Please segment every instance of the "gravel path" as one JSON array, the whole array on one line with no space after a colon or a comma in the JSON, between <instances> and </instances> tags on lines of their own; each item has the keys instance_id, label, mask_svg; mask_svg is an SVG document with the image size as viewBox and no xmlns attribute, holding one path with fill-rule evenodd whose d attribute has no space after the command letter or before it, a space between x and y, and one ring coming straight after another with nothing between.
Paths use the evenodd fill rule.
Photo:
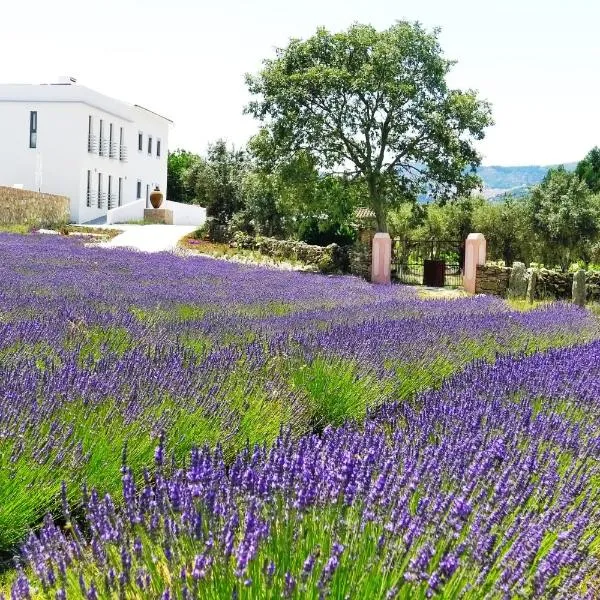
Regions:
<instances>
[{"instance_id":1,"label":"gravel path","mask_svg":"<svg viewBox=\"0 0 600 600\"><path fill-rule=\"evenodd\" d=\"M168 225L130 225L120 224L112 227L122 230L123 233L106 242L99 244L102 247L110 248L115 247L126 247L146 252L154 252L171 251L175 249L179 240L186 235L196 230L198 226Z\"/></svg>"}]
</instances>

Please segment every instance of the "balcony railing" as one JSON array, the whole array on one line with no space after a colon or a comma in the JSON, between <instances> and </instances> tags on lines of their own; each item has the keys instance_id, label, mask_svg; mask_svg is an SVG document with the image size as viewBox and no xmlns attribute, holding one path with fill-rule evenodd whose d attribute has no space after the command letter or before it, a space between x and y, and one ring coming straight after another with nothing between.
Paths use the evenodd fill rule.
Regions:
<instances>
[{"instance_id":1,"label":"balcony railing","mask_svg":"<svg viewBox=\"0 0 600 600\"><path fill-rule=\"evenodd\" d=\"M109 143L107 139L100 139L99 144L99 155L102 156L107 156L109 152Z\"/></svg>"},{"instance_id":2,"label":"balcony railing","mask_svg":"<svg viewBox=\"0 0 600 600\"><path fill-rule=\"evenodd\" d=\"M88 137L88 152L93 153L97 153L98 151L98 141L97 136L93 135L94 134L89 134Z\"/></svg>"},{"instance_id":3,"label":"balcony railing","mask_svg":"<svg viewBox=\"0 0 600 600\"><path fill-rule=\"evenodd\" d=\"M117 194L112 193L108 195L108 208L109 210L116 207L117 205L118 197L117 199Z\"/></svg>"},{"instance_id":4,"label":"balcony railing","mask_svg":"<svg viewBox=\"0 0 600 600\"><path fill-rule=\"evenodd\" d=\"M110 142L109 147L109 158L116 159L118 155L119 149L119 144L116 142Z\"/></svg>"},{"instance_id":5,"label":"balcony railing","mask_svg":"<svg viewBox=\"0 0 600 600\"><path fill-rule=\"evenodd\" d=\"M120 145L119 152L119 157L120 161L127 162L128 157L128 153L127 146L123 145Z\"/></svg>"},{"instance_id":6,"label":"balcony railing","mask_svg":"<svg viewBox=\"0 0 600 600\"><path fill-rule=\"evenodd\" d=\"M97 201L98 199L97 207L101 209L105 207L106 206L107 198L107 193L105 192L100 191L97 195Z\"/></svg>"},{"instance_id":7,"label":"balcony railing","mask_svg":"<svg viewBox=\"0 0 600 600\"><path fill-rule=\"evenodd\" d=\"M95 190L88 190L86 196L86 205L89 209L90 208L92 207L96 200L96 194L97 194Z\"/></svg>"}]
</instances>

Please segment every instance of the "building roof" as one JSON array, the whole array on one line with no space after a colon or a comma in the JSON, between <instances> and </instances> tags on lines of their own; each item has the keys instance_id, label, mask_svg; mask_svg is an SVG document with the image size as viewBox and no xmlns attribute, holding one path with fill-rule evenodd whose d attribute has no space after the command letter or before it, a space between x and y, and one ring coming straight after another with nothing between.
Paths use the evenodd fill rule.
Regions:
<instances>
[{"instance_id":1,"label":"building roof","mask_svg":"<svg viewBox=\"0 0 600 600\"><path fill-rule=\"evenodd\" d=\"M173 122L172 120L151 110L144 107L136 104L137 105L133 105L137 108L140 109L152 114L153 115L165 120L172 124Z\"/></svg>"},{"instance_id":2,"label":"building roof","mask_svg":"<svg viewBox=\"0 0 600 600\"><path fill-rule=\"evenodd\" d=\"M55 84L0 84L0 102L66 102L83 103L131 122L135 121L135 112L142 110L148 116L166 121L172 124L171 120L161 115L143 107L112 98L89 88L70 82L61 81Z\"/></svg>"},{"instance_id":3,"label":"building roof","mask_svg":"<svg viewBox=\"0 0 600 600\"><path fill-rule=\"evenodd\" d=\"M357 207L354 212L354 218L359 219L372 219L376 216L373 210L367 207Z\"/></svg>"}]
</instances>

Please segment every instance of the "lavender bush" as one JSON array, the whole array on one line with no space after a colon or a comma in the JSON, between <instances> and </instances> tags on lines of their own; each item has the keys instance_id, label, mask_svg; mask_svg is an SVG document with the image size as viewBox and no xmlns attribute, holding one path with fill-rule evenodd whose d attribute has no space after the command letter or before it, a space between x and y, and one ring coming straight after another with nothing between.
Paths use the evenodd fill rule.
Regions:
<instances>
[{"instance_id":1,"label":"lavender bush","mask_svg":"<svg viewBox=\"0 0 600 600\"><path fill-rule=\"evenodd\" d=\"M24 547L26 561L12 592L78 597L161 595L214 597L325 596L378 597L442 593L449 597L486 589L492 595L563 593L585 595L593 588L594 529L579 520L596 518L598 419L593 368L588 376L577 364L592 366L600 331L597 319L581 309L560 303L522 314L497 299L423 300L407 287L374 287L358 279L275 271L213 260L85 248L78 240L0 234L0 550L11 552L50 511L60 519L61 494L68 528L53 525L50 516ZM551 548L560 554L558 571L536 576ZM518 542L531 545L529 557L509 554ZM506 506L499 504L494 485L507 489ZM557 536L531 537L552 523ZM148 473L158 443L158 467ZM501 458L484 458L501 446ZM503 565L511 563L515 571L510 577Z\"/></svg>"},{"instance_id":2,"label":"lavender bush","mask_svg":"<svg viewBox=\"0 0 600 600\"><path fill-rule=\"evenodd\" d=\"M193 450L186 468L169 465L162 442L156 447L156 467L136 484L128 466L122 467L123 509L116 509L114 500L95 491L85 495L85 521L81 528L74 524L61 531L49 517L38 535L32 534L22 550L33 575L22 573L12 589L14 599L41 592L52 597L160 597L164 598L291 597L325 598L527 597L596 598L600 567L598 528L600 519L600 343L518 359L502 358L495 365L475 364L434 391L424 393L411 400L384 405L368 418L364 428L348 425L296 439L284 432L269 449L261 445L243 450L228 467L220 448Z\"/></svg>"}]
</instances>

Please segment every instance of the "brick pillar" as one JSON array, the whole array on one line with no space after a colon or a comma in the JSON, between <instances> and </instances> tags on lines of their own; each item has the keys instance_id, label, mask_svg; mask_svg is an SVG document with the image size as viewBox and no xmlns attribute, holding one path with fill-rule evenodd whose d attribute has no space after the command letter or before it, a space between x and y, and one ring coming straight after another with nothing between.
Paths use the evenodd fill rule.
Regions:
<instances>
[{"instance_id":1,"label":"brick pillar","mask_svg":"<svg viewBox=\"0 0 600 600\"><path fill-rule=\"evenodd\" d=\"M372 267L371 282L378 284L391 284L391 239L388 233L376 233L373 239L372 246Z\"/></svg>"},{"instance_id":2,"label":"brick pillar","mask_svg":"<svg viewBox=\"0 0 600 600\"><path fill-rule=\"evenodd\" d=\"M465 258L463 282L463 286L466 291L475 294L477 269L477 265L485 265L486 259L486 240L482 233L471 233L467 238L465 246Z\"/></svg>"}]
</instances>

